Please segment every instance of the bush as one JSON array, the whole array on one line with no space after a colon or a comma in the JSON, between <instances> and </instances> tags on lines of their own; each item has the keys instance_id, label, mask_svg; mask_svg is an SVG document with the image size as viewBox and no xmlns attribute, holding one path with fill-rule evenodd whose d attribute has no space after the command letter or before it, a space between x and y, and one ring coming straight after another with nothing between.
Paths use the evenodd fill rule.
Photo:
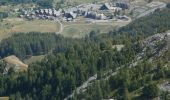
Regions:
<instances>
[{"instance_id":1,"label":"bush","mask_svg":"<svg viewBox=\"0 0 170 100\"><path fill-rule=\"evenodd\" d=\"M143 96L146 98L150 98L150 99L158 96L159 94L159 89L156 84L150 84L145 86L144 85L143 92Z\"/></svg>"}]
</instances>

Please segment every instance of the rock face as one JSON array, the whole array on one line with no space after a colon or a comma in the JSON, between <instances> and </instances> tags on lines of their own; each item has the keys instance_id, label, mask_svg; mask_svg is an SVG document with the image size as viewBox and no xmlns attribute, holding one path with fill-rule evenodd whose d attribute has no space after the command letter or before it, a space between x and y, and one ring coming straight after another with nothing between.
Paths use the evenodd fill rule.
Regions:
<instances>
[{"instance_id":1,"label":"rock face","mask_svg":"<svg viewBox=\"0 0 170 100\"><path fill-rule=\"evenodd\" d=\"M5 64L6 65L4 70L3 74L7 74L9 69L12 68L15 70L13 71L19 72L23 71L27 71L28 67L29 66L25 64L20 60L18 60L20 59L13 55L11 56L9 56L3 59L3 61Z\"/></svg>"},{"instance_id":2,"label":"rock face","mask_svg":"<svg viewBox=\"0 0 170 100\"><path fill-rule=\"evenodd\" d=\"M167 80L167 82L165 82L159 85L159 89L163 91L167 91L170 92L170 84Z\"/></svg>"}]
</instances>

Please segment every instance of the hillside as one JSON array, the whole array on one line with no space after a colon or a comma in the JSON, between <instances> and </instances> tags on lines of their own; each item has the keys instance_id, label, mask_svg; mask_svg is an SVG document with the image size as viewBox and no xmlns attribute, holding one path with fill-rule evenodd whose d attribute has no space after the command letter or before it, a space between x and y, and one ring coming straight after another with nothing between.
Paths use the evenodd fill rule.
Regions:
<instances>
[{"instance_id":1,"label":"hillside","mask_svg":"<svg viewBox=\"0 0 170 100\"><path fill-rule=\"evenodd\" d=\"M55 99L59 100L64 99L78 99L99 100L105 98L109 99L112 98L123 100L127 98L137 99L142 98L152 98L160 96L158 92L162 93L157 86L162 83L163 79L167 81L169 80L169 65L166 69L164 66L169 64L167 59L168 55L165 55L168 51L166 42L168 35L166 31L170 29L169 17L170 17L169 8L155 12L148 16L140 18L127 25L117 30L112 31L104 35L97 35L97 31L92 31L89 36L81 39L66 38L62 36L49 33L44 33L31 32L26 34L20 33L6 39L1 42L0 51L0 55L4 57L15 54L22 59L32 56L36 56L46 54L40 61L29 64L27 72L15 73L10 73L0 78L4 81L1 81L0 91L1 90L0 96L8 96L12 99L18 98L21 99L34 99L38 100ZM17 58L12 56L5 60L11 63L19 62L17 64L25 65L17 60ZM115 48L115 46L120 46L123 48ZM152 91L146 92L148 88Z\"/></svg>"},{"instance_id":2,"label":"hillside","mask_svg":"<svg viewBox=\"0 0 170 100\"><path fill-rule=\"evenodd\" d=\"M63 0L12 0L0 0L0 5L8 7L14 7L14 10L4 10L0 15L0 19L3 29L7 28L6 32L1 33L6 34L11 33L0 41L0 58L4 58L0 60L0 99L5 97L10 100L106 100L155 100L170 100L170 19L170 10L165 2L150 2L133 0L132 4L125 2L116 1L90 0ZM12 25L13 19L18 19L21 21L15 21ZM29 8L21 8L26 4ZM7 32L11 29L17 32ZM58 2L55 6L54 2ZM22 7L17 9L17 6Z\"/></svg>"},{"instance_id":3,"label":"hillside","mask_svg":"<svg viewBox=\"0 0 170 100\"><path fill-rule=\"evenodd\" d=\"M148 98L154 98L152 97L147 97L143 96L144 87L151 84L158 84L154 86L159 91L160 97L157 93L157 99L164 100L170 100L168 99L163 99L165 98L169 98L169 75L170 69L169 62L170 64L169 55L169 41L170 37L168 32L166 33L159 33L140 41L140 43L142 50L135 56L134 60L133 60L126 65L121 67L115 71L109 71L106 76L106 73L101 73L102 77L98 78L97 77L96 75L88 79L91 81L88 81L84 82L84 84L76 89L73 94L68 96L67 99L75 96L75 92L76 94L76 98L79 99L85 98L88 99L92 99L95 95L98 99L97 95L99 94L95 91L102 93L99 95L105 98L113 98L117 99L124 100L123 98L129 98L133 100L144 100ZM125 85L124 84L128 85L127 88L123 86ZM150 93L148 90L147 95ZM126 91L126 93L124 89L128 89ZM155 90L151 92L156 92ZM144 81L141 83L139 82ZM97 90L100 89L102 90ZM121 95L124 94L123 96Z\"/></svg>"}]
</instances>

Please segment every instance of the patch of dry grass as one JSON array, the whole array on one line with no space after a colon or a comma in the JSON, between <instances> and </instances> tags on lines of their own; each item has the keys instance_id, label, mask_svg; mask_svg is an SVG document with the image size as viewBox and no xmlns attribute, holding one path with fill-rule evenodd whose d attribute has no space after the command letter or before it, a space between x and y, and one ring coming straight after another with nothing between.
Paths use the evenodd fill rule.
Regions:
<instances>
[{"instance_id":1,"label":"patch of dry grass","mask_svg":"<svg viewBox=\"0 0 170 100\"><path fill-rule=\"evenodd\" d=\"M46 56L44 55L41 55L37 56L33 56L29 58L24 60L24 63L29 64L39 61L40 61Z\"/></svg>"},{"instance_id":2,"label":"patch of dry grass","mask_svg":"<svg viewBox=\"0 0 170 100\"><path fill-rule=\"evenodd\" d=\"M0 100L9 100L9 97L0 97Z\"/></svg>"},{"instance_id":3,"label":"patch of dry grass","mask_svg":"<svg viewBox=\"0 0 170 100\"><path fill-rule=\"evenodd\" d=\"M114 27L113 25L106 25L102 24L104 25L100 24L74 24L72 25L65 26L63 32L61 33L63 36L76 38L80 38L90 33L90 31L94 30L98 30L101 32L97 34L104 33L106 33L115 28Z\"/></svg>"},{"instance_id":4,"label":"patch of dry grass","mask_svg":"<svg viewBox=\"0 0 170 100\"><path fill-rule=\"evenodd\" d=\"M17 71L26 71L28 67L29 66L25 64L15 56L14 55L6 57L3 59L7 65L6 67L13 67L15 69L17 69ZM17 67L18 68L16 68L16 67Z\"/></svg>"},{"instance_id":5,"label":"patch of dry grass","mask_svg":"<svg viewBox=\"0 0 170 100\"><path fill-rule=\"evenodd\" d=\"M74 22L64 22L63 25L64 26L63 31L61 34L64 36L68 37L79 38L86 36L88 34L93 30L99 30L100 33L97 34L108 33L110 31L111 31L116 28L121 27L125 25L126 25L131 22L131 20L127 21L116 21L106 22L102 22L90 23L85 21L85 19L80 17L81 18L79 18Z\"/></svg>"}]
</instances>

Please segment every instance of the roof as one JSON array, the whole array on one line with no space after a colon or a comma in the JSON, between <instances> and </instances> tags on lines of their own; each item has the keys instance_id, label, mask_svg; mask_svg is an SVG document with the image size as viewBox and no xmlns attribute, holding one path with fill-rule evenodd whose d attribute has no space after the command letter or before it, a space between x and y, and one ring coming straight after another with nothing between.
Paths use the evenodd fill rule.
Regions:
<instances>
[{"instance_id":1,"label":"roof","mask_svg":"<svg viewBox=\"0 0 170 100\"><path fill-rule=\"evenodd\" d=\"M68 19L70 17L70 15L73 19L77 17L77 14L72 12L66 12L65 15Z\"/></svg>"},{"instance_id":2,"label":"roof","mask_svg":"<svg viewBox=\"0 0 170 100\"><path fill-rule=\"evenodd\" d=\"M101 6L100 10L107 10L105 9L110 10L111 9L111 5L109 3L105 3L105 4L102 5L104 6Z\"/></svg>"},{"instance_id":3,"label":"roof","mask_svg":"<svg viewBox=\"0 0 170 100\"><path fill-rule=\"evenodd\" d=\"M109 9L111 8L111 5L108 3L103 4Z\"/></svg>"},{"instance_id":4,"label":"roof","mask_svg":"<svg viewBox=\"0 0 170 100\"><path fill-rule=\"evenodd\" d=\"M56 11L56 10L52 13L56 16L60 16L61 12L60 14L60 11Z\"/></svg>"},{"instance_id":5,"label":"roof","mask_svg":"<svg viewBox=\"0 0 170 100\"><path fill-rule=\"evenodd\" d=\"M74 18L78 17L77 16L77 14L72 12L70 12L70 15Z\"/></svg>"}]
</instances>

